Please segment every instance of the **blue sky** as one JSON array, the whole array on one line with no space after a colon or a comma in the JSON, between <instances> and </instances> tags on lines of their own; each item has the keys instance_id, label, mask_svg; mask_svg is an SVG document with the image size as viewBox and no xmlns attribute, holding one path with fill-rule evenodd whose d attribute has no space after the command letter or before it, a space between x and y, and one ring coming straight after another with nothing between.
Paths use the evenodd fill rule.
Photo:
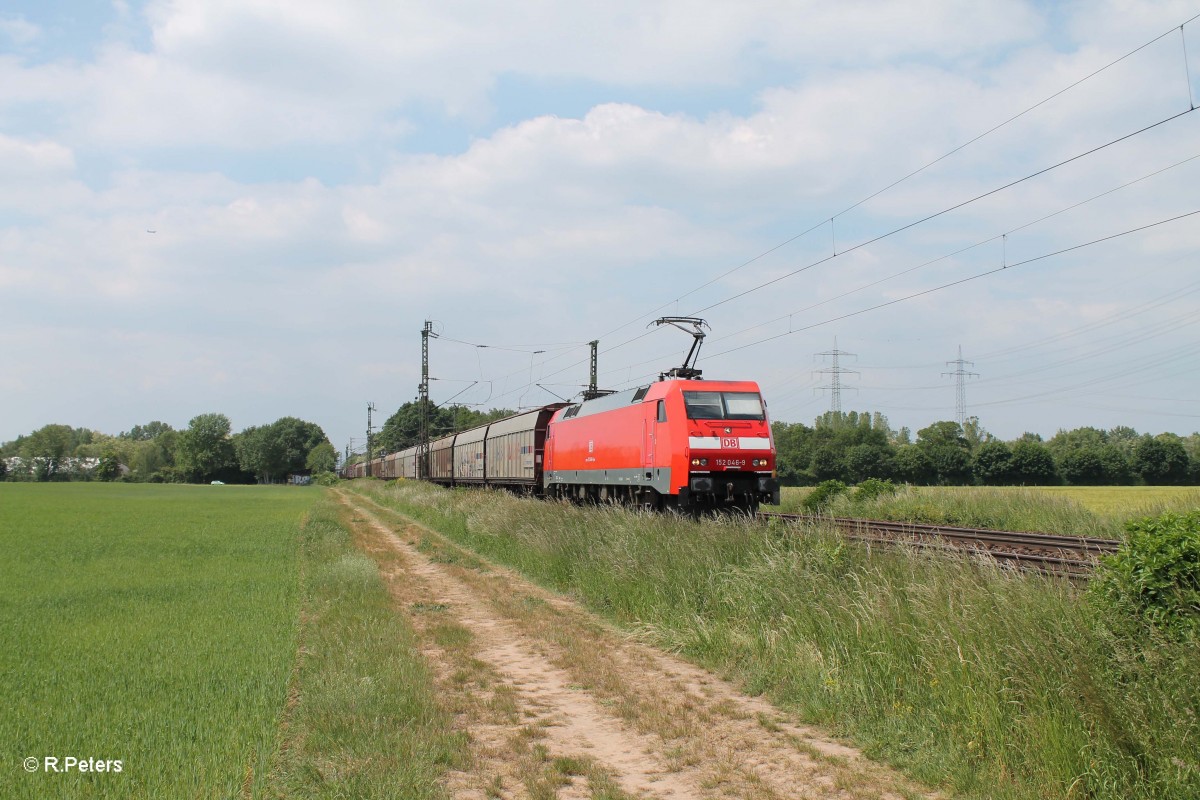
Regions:
<instances>
[{"instance_id":1,"label":"blue sky","mask_svg":"<svg viewBox=\"0 0 1200 800\"><path fill-rule=\"evenodd\" d=\"M817 352L849 351L844 407L885 412L895 428L954 418L955 390L946 365L961 348L980 376L968 385L968 410L1001 437L1087 425L1189 433L1200 428L1200 215L1045 259L1043 255L1200 209L1200 113L1188 115L870 245L858 245L1185 110L1200 87L1200 21L1196 21L861 205L854 204L1199 13L1194 3L833 3L776 2L432 3L142 2L9 4L0 18L0 315L5 321L0 369L0 441L55 421L114 433L157 418L182 428L196 413L223 411L238 429L292 414L321 424L339 449L363 432L368 400L385 416L417 392L421 322L433 318L444 337L433 345L434 400L514 407L571 395L586 379L587 340L601 338L602 383L619 389L676 364L689 345L682 333L645 328L655 314L702 312L714 329L700 359L708 376L759 380L776 419L809 422L830 404ZM940 290L943 285L1032 258L1037 260Z\"/></svg>"}]
</instances>

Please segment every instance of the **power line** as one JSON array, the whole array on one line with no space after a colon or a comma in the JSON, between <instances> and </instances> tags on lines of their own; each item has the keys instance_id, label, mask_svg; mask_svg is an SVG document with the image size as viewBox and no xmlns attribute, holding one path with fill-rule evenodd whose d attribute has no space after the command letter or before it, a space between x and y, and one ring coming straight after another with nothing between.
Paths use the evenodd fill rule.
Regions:
<instances>
[{"instance_id":1,"label":"power line","mask_svg":"<svg viewBox=\"0 0 1200 800\"><path fill-rule=\"evenodd\" d=\"M569 350L584 346L586 342L553 343L547 344L501 345L476 343L449 337L442 334L437 337L442 341L464 345L480 349L489 349L523 353L538 352L545 352L549 350Z\"/></svg>"},{"instance_id":2,"label":"power line","mask_svg":"<svg viewBox=\"0 0 1200 800\"><path fill-rule=\"evenodd\" d=\"M1197 154L1063 208L998 234L892 274L784 315L717 338L718 342L785 320L790 320L794 316L844 298L893 279L903 276L982 246L1025 229L1156 176L1200 158L1200 154Z\"/></svg>"},{"instance_id":3,"label":"power line","mask_svg":"<svg viewBox=\"0 0 1200 800\"><path fill-rule=\"evenodd\" d=\"M1151 130L1188 114L1195 110L1195 104L1190 102L1190 108L1177 114L1167 117L1149 125L1038 171L947 208L865 241L844 250L840 254L835 251L835 255L817 261L774 279L710 305L692 313L699 314L740 298L792 276L835 258L839 255L843 255L932 220L936 218L1027 181L1070 163L1105 149L1126 140ZM679 296L672 302L676 303L696 292L758 260L770 253L774 252L783 246L821 227L827 222L832 225L836 218L896 186L928 168L1001 128L1095 76L1117 64L1174 32L1175 27L1147 42L1140 46L1049 96L1019 113L939 157L841 211L824 221L749 260L729 271ZM542 380L555 376L586 363L586 360L581 360L550 373L541 376ZM649 333L642 333L607 349L609 352L631 344L646 337ZM502 397L528 389L531 384L526 385L501 394L497 397ZM605 335L609 335L645 317L643 315L630 322L622 324ZM847 315L851 316L888 305L899 301L894 301ZM1182 23L1179 27L1181 31L1185 25L1189 24L1200 16L1196 15ZM558 359L561 355L542 361L543 371L547 364ZM744 349L739 347L715 354L719 355L739 349ZM1048 257L1068 250L1062 250L1039 258ZM1017 266L1036 259L1031 259L1010 266ZM478 347L484 346L467 342L459 342ZM938 288L946 288L959 282L955 282ZM775 336L756 343L760 343L779 337ZM655 310L660 310L670 305L669 303ZM805 330L814 326L807 326L798 330ZM989 272L966 279L973 279ZM511 377L519 373L515 372L506 377ZM1099 239L1089 244L1105 240ZM797 330L781 335L789 335ZM520 352L530 352L526 350Z\"/></svg>"},{"instance_id":4,"label":"power line","mask_svg":"<svg viewBox=\"0 0 1200 800\"><path fill-rule=\"evenodd\" d=\"M673 304L739 271L829 223L832 224L835 219L864 204L995 132L1125 60L1173 33L1177 29L1173 27L1168 30L1010 117L958 146L838 212L731 269L713 278L649 312L620 325L599 338L604 338L647 317L652 316ZM1184 27L1199 18L1198 14L1182 22L1178 27L1182 37ZM1190 73L1189 74L1189 103L1194 111L1195 105L1191 100ZM1186 70L1186 45L1185 41L1185 66Z\"/></svg>"},{"instance_id":5,"label":"power line","mask_svg":"<svg viewBox=\"0 0 1200 800\"><path fill-rule=\"evenodd\" d=\"M856 316L949 288L984 277L1048 258L1135 233L1199 214L1200 210L1197 210L1069 247L1058 250L1001 267L995 268L973 275L872 306L808 325L783 333L709 355L710 359L799 333L823 325Z\"/></svg>"},{"instance_id":6,"label":"power line","mask_svg":"<svg viewBox=\"0 0 1200 800\"><path fill-rule=\"evenodd\" d=\"M1045 168L937 212L874 237L851 247L840 253L823 258L802 267L690 313L697 315L707 312L715 308L822 264L922 224L1066 165L1191 113L1195 111L1194 107L1157 121L1152 124Z\"/></svg>"},{"instance_id":7,"label":"power line","mask_svg":"<svg viewBox=\"0 0 1200 800\"><path fill-rule=\"evenodd\" d=\"M728 341L736 337L749 332L786 319L790 321L794 316L856 293L889 280L915 271L922 268L978 247L982 244L998 239L1001 235L994 236L953 252L925 262L861 286L857 288L820 302L812 304L783 316L755 325L743 329L717 338L716 342ZM1109 194L1137 183L1194 160L1200 156L1196 155L1184 160L1143 176L1142 177L1113 188L1082 201L1011 229L1008 233L1027 228L1040 222ZM647 364L656 363L667 357L666 353L643 361L636 362L626 367L635 367ZM905 367L914 369L932 366L928 364L918 364ZM798 332L814 326L809 326L798 329L790 327L788 333ZM1182 295L1173 293L1162 296L1176 299ZM1056 337L1052 337L1049 341L1075 334L1068 333ZM1023 345L1016 349L1024 349L1034 345ZM1082 333L1092 327L1088 326L1078 332ZM1000 351L993 354L1001 354L1008 351ZM883 368L901 368L899 367L879 367ZM1190 288L1190 284L1182 288ZM756 342L769 341L769 339Z\"/></svg>"},{"instance_id":8,"label":"power line","mask_svg":"<svg viewBox=\"0 0 1200 800\"><path fill-rule=\"evenodd\" d=\"M691 313L698 315L772 285L800 273L919 225L1051 171L1145 132L1190 113L1196 109L1188 109L1081 153L972 198L882 234L844 250L836 256L832 255L813 262ZM860 288L866 288L956 255L1035 224L1094 200L1194 160L1199 156L1194 156L1082 201L996 236L917 266L867 285ZM649 333L642 333L609 348L609 352L631 344L645 337ZM724 340L769 323L764 323L746 329L730 336L722 337L717 341ZM563 368L546 376L551 377L579 365L582 361ZM788 319L795 314L823 305L824 301L788 315ZM789 333L806 330L807 327L789 331ZM1017 265L1003 265L1001 269ZM777 336L761 341L769 341ZM638 364L650 362L637 362L634 366ZM772 321L779 321L782 317Z\"/></svg>"}]
</instances>

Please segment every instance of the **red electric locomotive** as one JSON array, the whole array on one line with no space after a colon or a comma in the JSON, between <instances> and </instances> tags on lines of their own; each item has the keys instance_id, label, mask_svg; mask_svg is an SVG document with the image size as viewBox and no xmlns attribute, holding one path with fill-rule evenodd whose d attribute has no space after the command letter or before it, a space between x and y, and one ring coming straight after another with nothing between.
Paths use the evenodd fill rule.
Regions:
<instances>
[{"instance_id":1,"label":"red electric locomotive","mask_svg":"<svg viewBox=\"0 0 1200 800\"><path fill-rule=\"evenodd\" d=\"M761 503L779 504L779 484L775 474L775 453L766 408L756 382L666 379L642 388L612 394L561 409L551 418L547 431L543 480L547 496L603 501L624 500L640 505L695 510L729 507L753 511Z\"/></svg>"},{"instance_id":2,"label":"red electric locomotive","mask_svg":"<svg viewBox=\"0 0 1200 800\"><path fill-rule=\"evenodd\" d=\"M688 317L664 317L653 324L670 324L693 335L695 341L682 366L671 370L651 385L598 397L573 405L553 404L436 440L429 445L428 461L422 469L417 446L373 460L370 475L388 478L409 477L430 480L448 486L501 486L553 497L596 502L628 502L650 508L674 508L684 511L731 508L753 512L760 503L779 504L780 492L775 470L775 451L765 404L755 382L702 380L694 362L704 335L705 321ZM365 464L344 467L345 477L363 477Z\"/></svg>"}]
</instances>

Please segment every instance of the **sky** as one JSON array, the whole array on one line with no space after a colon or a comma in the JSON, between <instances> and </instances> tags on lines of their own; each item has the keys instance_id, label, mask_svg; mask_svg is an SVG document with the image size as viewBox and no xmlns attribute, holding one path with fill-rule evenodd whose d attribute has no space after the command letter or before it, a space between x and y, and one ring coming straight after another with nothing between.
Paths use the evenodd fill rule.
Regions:
<instances>
[{"instance_id":1,"label":"sky","mask_svg":"<svg viewBox=\"0 0 1200 800\"><path fill-rule=\"evenodd\" d=\"M198 413L224 412L237 430L292 415L321 425L339 451L364 444L369 402L376 426L418 393L423 321L431 319L431 399L483 409L529 407L575 396L588 381L588 341L599 339L600 386L616 390L646 383L684 360L691 337L652 321L664 315L702 316L711 328L698 359L706 377L759 381L774 420L809 423L833 404L833 351L838 351L841 408L883 412L895 429L955 418L960 347L967 412L1002 439L1087 425L1190 434L1200 420L1200 213L1200 169L1200 4L1193 2L856 2L654 0L459 2L219 0L9 1L0 19L0 442L54 422L114 434L157 419L182 429Z\"/></svg>"}]
</instances>

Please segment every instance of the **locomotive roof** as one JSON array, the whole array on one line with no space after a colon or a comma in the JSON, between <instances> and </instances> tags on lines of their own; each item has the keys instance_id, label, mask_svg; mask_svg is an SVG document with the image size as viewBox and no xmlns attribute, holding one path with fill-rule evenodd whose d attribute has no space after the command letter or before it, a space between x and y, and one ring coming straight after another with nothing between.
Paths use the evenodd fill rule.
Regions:
<instances>
[{"instance_id":1,"label":"locomotive roof","mask_svg":"<svg viewBox=\"0 0 1200 800\"><path fill-rule=\"evenodd\" d=\"M655 400L663 397L673 388L715 391L728 390L730 384L750 384L758 392L757 384L747 381L703 380L664 380L603 396L566 407L565 412L559 417L559 421L581 417L612 410L645 400Z\"/></svg>"}]
</instances>

